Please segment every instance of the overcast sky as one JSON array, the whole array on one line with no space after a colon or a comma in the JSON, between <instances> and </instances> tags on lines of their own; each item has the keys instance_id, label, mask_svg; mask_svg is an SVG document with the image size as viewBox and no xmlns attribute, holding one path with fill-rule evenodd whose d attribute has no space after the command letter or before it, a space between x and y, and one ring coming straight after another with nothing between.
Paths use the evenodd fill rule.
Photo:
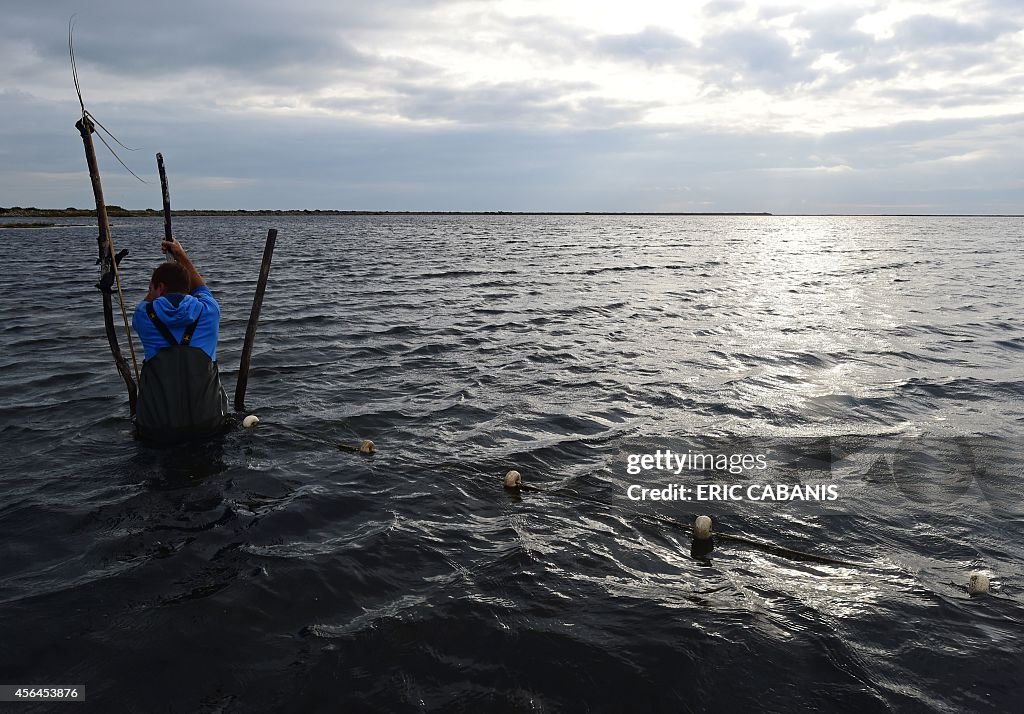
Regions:
<instances>
[{"instance_id":1,"label":"overcast sky","mask_svg":"<svg viewBox=\"0 0 1024 714\"><path fill-rule=\"evenodd\" d=\"M1021 0L835 1L506 0L461 2L438 0L292 0L288 2L184 0L155 4L129 0L4 2L0 75L0 206L85 207L92 205L67 50L68 19L74 14L76 55L86 107L132 150L119 153L149 184L139 184L100 146L106 200L131 208L160 207L154 152L166 157L175 208L578 211L767 211L775 213L1024 213L1024 4Z\"/></svg>"}]
</instances>

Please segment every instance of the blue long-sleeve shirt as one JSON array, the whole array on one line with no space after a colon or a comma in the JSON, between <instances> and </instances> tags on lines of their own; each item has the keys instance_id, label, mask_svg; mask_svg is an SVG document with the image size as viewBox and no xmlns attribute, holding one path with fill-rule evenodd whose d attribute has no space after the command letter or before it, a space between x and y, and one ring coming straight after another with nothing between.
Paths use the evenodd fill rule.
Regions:
<instances>
[{"instance_id":1,"label":"blue long-sleeve shirt","mask_svg":"<svg viewBox=\"0 0 1024 714\"><path fill-rule=\"evenodd\" d=\"M199 321L190 343L191 345L202 349L215 361L219 330L220 308L209 288L205 285L195 288L189 295L177 294L170 294L159 297L152 302L154 311L175 338L180 341L187 327L200 317ZM137 307L133 317L132 326L144 346L146 360L150 359L169 344L146 312L146 301L142 301Z\"/></svg>"}]
</instances>

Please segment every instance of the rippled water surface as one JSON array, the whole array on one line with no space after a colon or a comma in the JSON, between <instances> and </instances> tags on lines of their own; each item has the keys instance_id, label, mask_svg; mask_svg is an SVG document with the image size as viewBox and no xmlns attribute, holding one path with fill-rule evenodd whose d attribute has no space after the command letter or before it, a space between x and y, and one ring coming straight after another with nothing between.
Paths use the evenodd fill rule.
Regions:
<instances>
[{"instance_id":1,"label":"rippled water surface","mask_svg":"<svg viewBox=\"0 0 1024 714\"><path fill-rule=\"evenodd\" d=\"M133 440L126 399L103 336L92 226L0 231L7 268L0 277L0 429L3 457L0 516L0 684L84 683L91 711L801 711L1017 711L1024 688L1024 543L1019 446L1024 424L1022 218L858 218L570 216L358 216L176 219L176 230L223 305L219 364L231 394L267 227L280 231L253 361L247 406L263 423L187 449L156 450ZM747 501L721 511L715 529L848 563L811 562L741 542L719 542L708 557L692 557L688 524L703 507L693 503L630 501L626 488L676 482L659 474L628 475L623 457L672 445L768 444L807 445L843 490L834 510ZM887 481L875 472L843 476L828 465L865 444L926 444L927 454L950 452L946 482ZM159 253L160 220L119 219L113 227L131 305L141 298ZM971 572L989 573L996 597L969 598L963 588ZM544 492L509 493L500 480L511 467ZM334 447L373 438L380 451L370 459ZM774 462L771 479L806 479L804 466Z\"/></svg>"}]
</instances>

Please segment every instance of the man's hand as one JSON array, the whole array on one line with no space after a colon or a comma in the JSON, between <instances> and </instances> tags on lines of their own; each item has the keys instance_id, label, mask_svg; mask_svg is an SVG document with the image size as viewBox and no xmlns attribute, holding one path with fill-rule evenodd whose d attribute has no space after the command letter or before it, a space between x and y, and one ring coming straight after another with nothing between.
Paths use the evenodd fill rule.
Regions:
<instances>
[{"instance_id":1,"label":"man's hand","mask_svg":"<svg viewBox=\"0 0 1024 714\"><path fill-rule=\"evenodd\" d=\"M172 237L172 240L162 240L161 247L164 253L170 254L172 258L180 264L189 273L191 290L206 284L204 280L177 239Z\"/></svg>"},{"instance_id":2,"label":"man's hand","mask_svg":"<svg viewBox=\"0 0 1024 714\"><path fill-rule=\"evenodd\" d=\"M171 241L165 240L162 241L161 246L162 251L166 254L169 254L173 258L180 261L183 256L185 256L185 251L177 239L172 237Z\"/></svg>"}]
</instances>

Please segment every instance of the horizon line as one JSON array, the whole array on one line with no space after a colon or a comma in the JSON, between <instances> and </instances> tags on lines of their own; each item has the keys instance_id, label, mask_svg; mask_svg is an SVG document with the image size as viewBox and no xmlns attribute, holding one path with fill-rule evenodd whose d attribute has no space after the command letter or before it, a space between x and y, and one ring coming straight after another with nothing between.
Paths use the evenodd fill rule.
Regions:
<instances>
[{"instance_id":1,"label":"horizon line","mask_svg":"<svg viewBox=\"0 0 1024 714\"><path fill-rule=\"evenodd\" d=\"M172 209L171 214L184 217L210 215L350 215L354 216L375 215L501 215L524 216L717 216L792 217L996 217L1017 218L1024 217L1024 213L841 213L832 212L812 213L773 213L765 211L588 211L570 210L566 211L508 210L374 210L352 209ZM0 207L0 217L95 217L96 208L44 208L15 206L8 208ZM110 204L107 208L109 217L158 217L164 215L161 209L128 209Z\"/></svg>"}]
</instances>

